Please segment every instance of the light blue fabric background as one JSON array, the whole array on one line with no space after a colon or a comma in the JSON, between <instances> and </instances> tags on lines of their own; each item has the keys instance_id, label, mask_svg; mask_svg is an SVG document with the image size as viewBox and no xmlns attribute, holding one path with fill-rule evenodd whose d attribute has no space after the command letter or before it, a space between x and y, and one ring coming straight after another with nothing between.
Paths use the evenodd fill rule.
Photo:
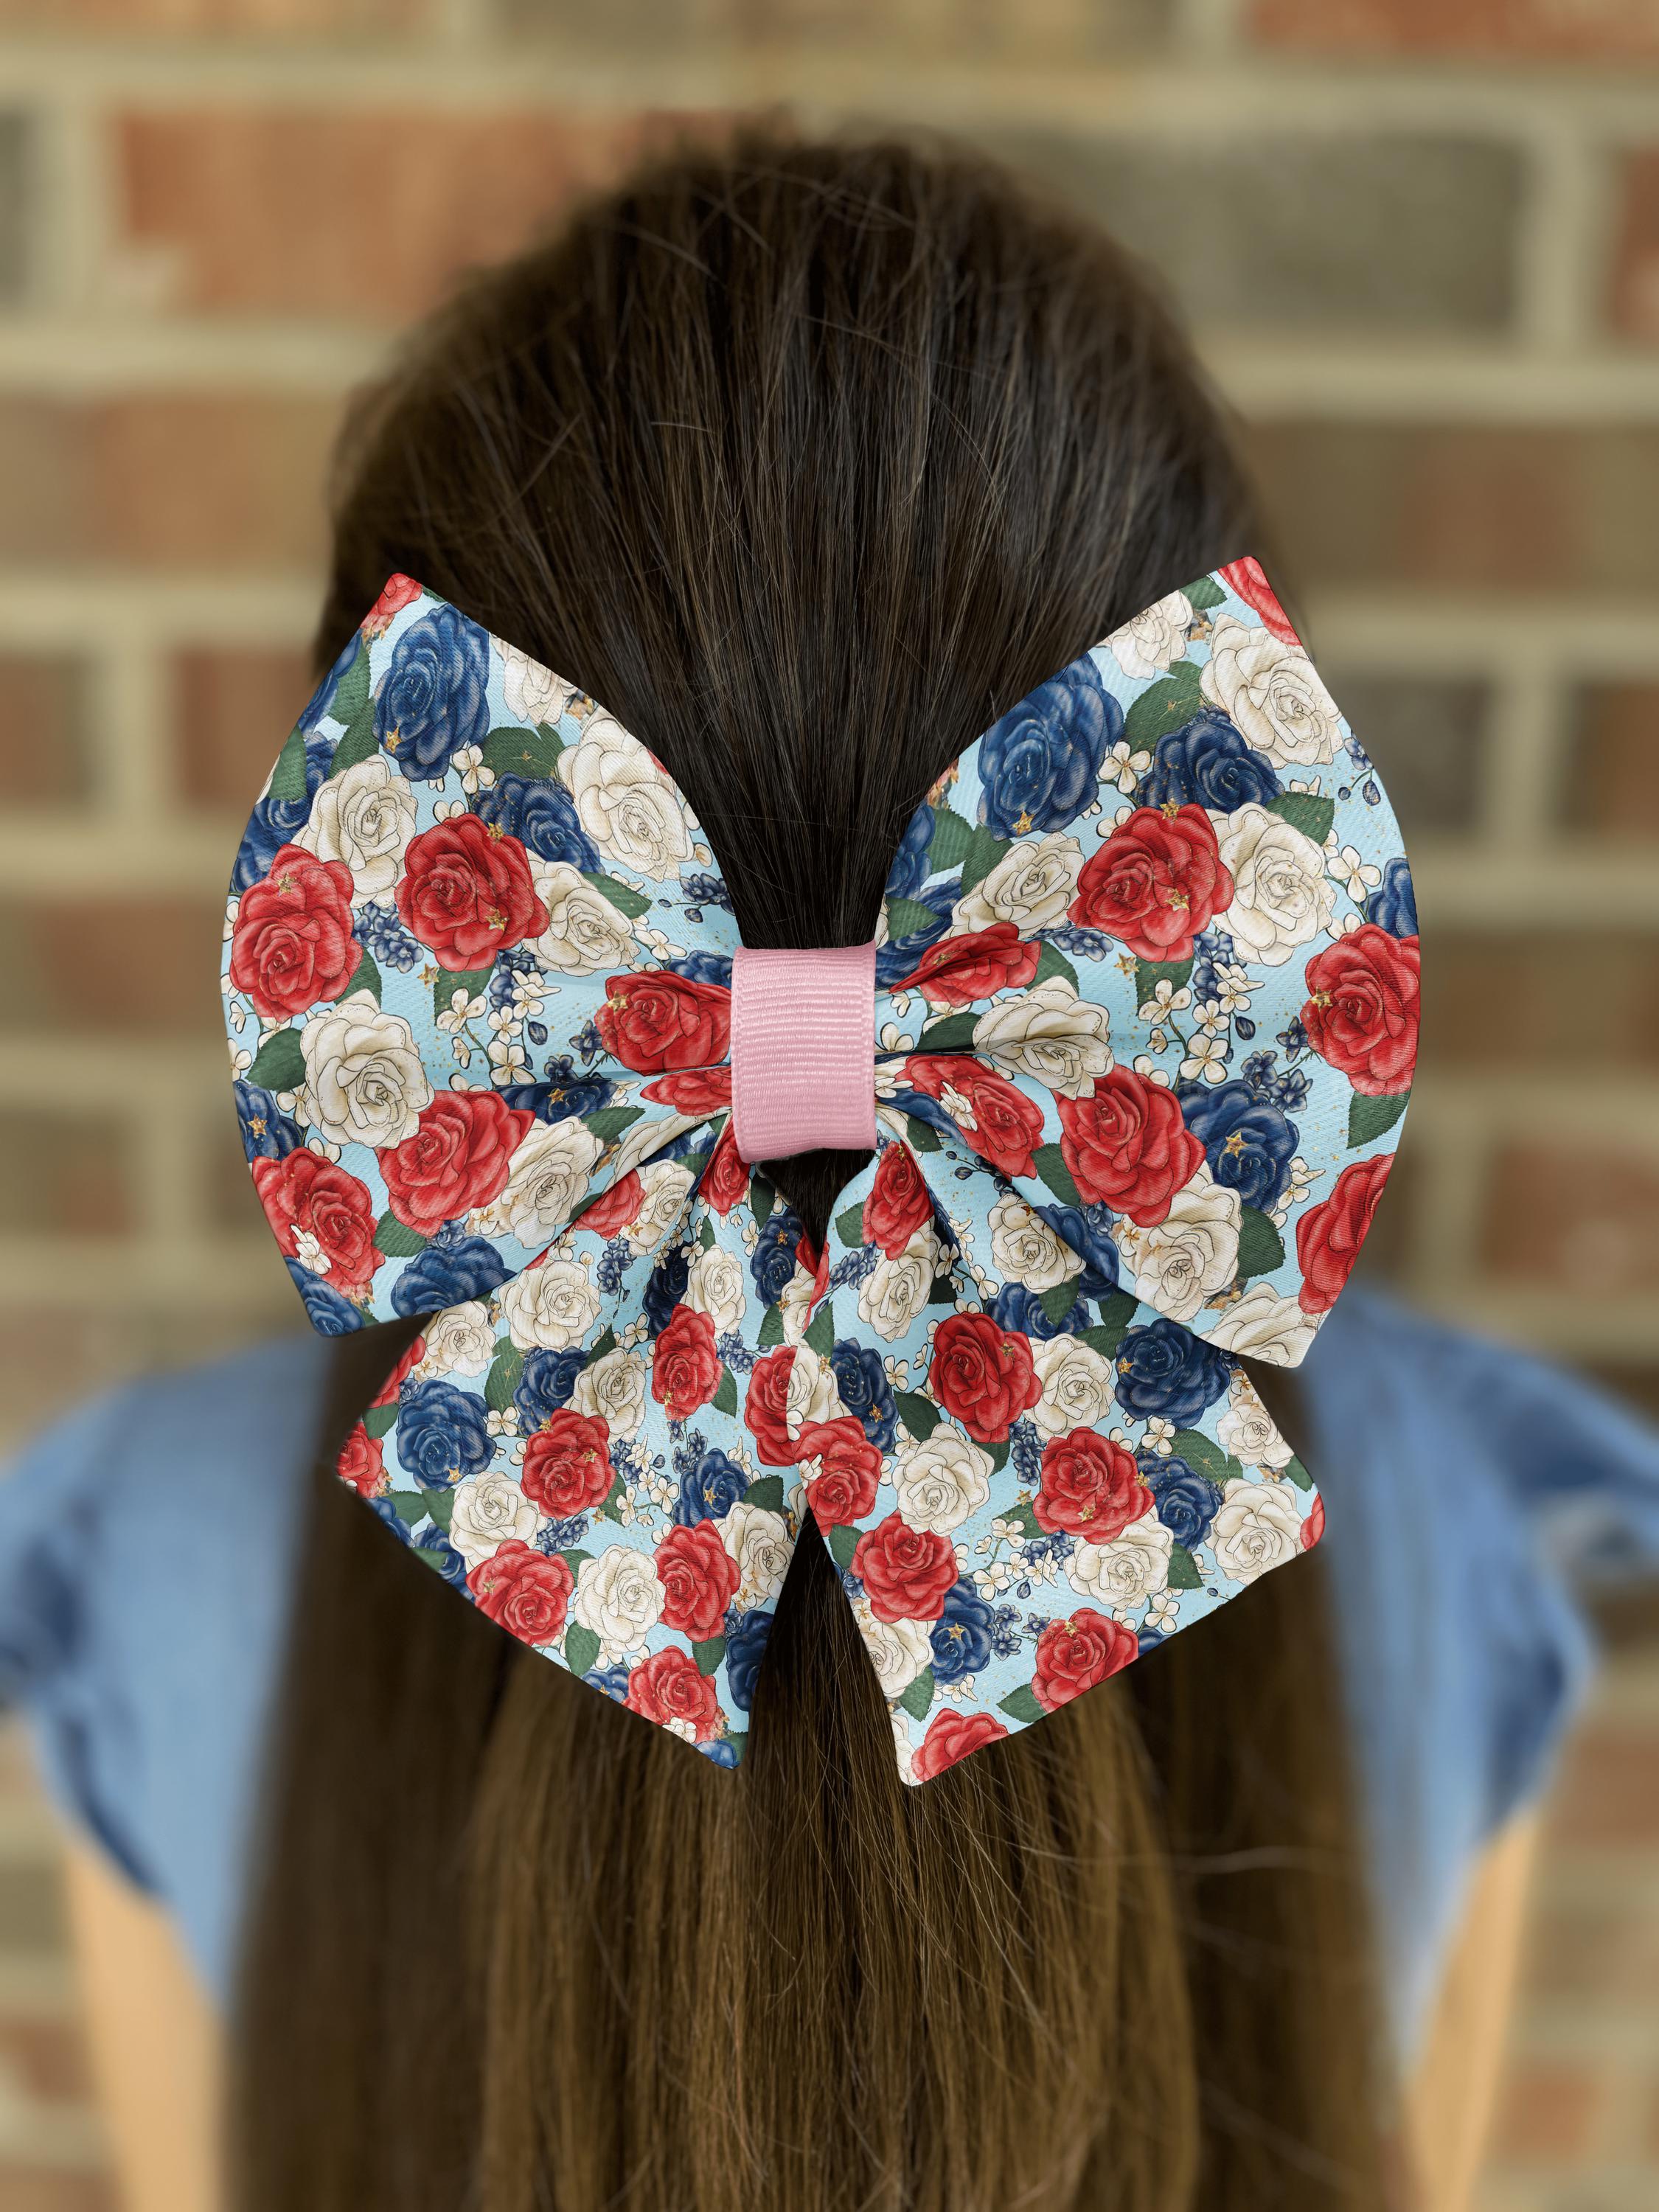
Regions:
<instances>
[{"instance_id":1,"label":"light blue fabric background","mask_svg":"<svg viewBox=\"0 0 1659 2212\"><path fill-rule=\"evenodd\" d=\"M1539 1790L1590 1666L1590 1641L1571 1588L1575 1574L1631 1571L1659 1559L1659 1437L1575 1379L1522 1355L1427 1323L1356 1287L1343 1298L1302 1369L1310 1433L1298 1440L1326 1497L1336 1617L1371 1848L1389 2002L1403 2049L1416 2038L1474 1860L1484 1841ZM87 1407L39 1438L0 1487L0 1698L27 1708L53 1796L134 1880L166 1903L211 1992L222 2002L233 1975L250 1820L289 1603L327 1346L296 1337L188 1373L137 1385Z\"/></svg>"}]
</instances>

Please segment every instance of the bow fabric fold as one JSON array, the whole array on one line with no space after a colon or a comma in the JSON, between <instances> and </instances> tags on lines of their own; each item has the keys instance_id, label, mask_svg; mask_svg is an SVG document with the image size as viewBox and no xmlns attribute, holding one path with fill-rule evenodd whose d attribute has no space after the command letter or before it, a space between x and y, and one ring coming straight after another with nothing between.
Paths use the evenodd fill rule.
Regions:
<instances>
[{"instance_id":1,"label":"bow fabric fold","mask_svg":"<svg viewBox=\"0 0 1659 2212\"><path fill-rule=\"evenodd\" d=\"M915 1783L1055 1709L1317 1540L1323 1507L1236 1356L1296 1364L1347 1278L1387 1178L1414 1066L1419 959L1411 882L1387 799L1255 562L1244 560L1170 595L1031 694L957 758L908 823L892 866L876 939L873 1022L877 1152L840 1198L823 1252L732 1136L732 904L706 837L663 767L595 702L407 578L394 576L283 747L236 856L222 976L239 1115L257 1192L314 1327L334 1334L398 1315L423 1329L343 1450L338 1473L444 1577L520 1639L725 1765L736 1765L778 1591L806 1512L826 1538L891 1711L900 1770Z\"/></svg>"}]
</instances>

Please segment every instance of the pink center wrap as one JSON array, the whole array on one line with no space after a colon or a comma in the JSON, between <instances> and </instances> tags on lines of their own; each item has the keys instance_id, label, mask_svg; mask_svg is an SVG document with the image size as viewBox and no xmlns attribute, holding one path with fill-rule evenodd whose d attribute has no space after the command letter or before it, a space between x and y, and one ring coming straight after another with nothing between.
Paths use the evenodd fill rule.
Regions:
<instances>
[{"instance_id":1,"label":"pink center wrap","mask_svg":"<svg viewBox=\"0 0 1659 2212\"><path fill-rule=\"evenodd\" d=\"M875 1146L874 1082L875 945L810 950L738 950L733 959L730 1056L732 1073L732 1129L738 1152L745 1161L766 1160L816 1149L868 1150Z\"/></svg>"}]
</instances>

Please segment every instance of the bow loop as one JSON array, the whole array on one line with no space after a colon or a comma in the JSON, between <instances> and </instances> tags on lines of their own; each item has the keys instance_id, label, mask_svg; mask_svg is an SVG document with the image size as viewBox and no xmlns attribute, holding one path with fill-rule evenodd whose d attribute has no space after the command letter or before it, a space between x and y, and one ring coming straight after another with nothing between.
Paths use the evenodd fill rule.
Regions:
<instances>
[{"instance_id":1,"label":"bow loop","mask_svg":"<svg viewBox=\"0 0 1659 2212\"><path fill-rule=\"evenodd\" d=\"M887 890L878 966L878 1089L930 1127L953 1130L1036 1206L1091 1215L1116 1246L1120 1275L1142 1301L1216 1344L1285 1365L1301 1360L1363 1242L1390 1164L1415 1065L1419 963L1415 908L1397 825L1370 763L1322 684L1256 563L1246 560L1168 597L1023 701L953 764L907 828Z\"/></svg>"},{"instance_id":2,"label":"bow loop","mask_svg":"<svg viewBox=\"0 0 1659 2212\"><path fill-rule=\"evenodd\" d=\"M765 1085L769 1056L791 1047L785 962L766 1000L746 998L732 902L703 834L663 767L594 702L405 578L393 578L284 746L237 854L227 914L224 988L238 1109L256 1189L314 1326L334 1332L396 1314L422 1318L422 1336L347 1444L339 1472L430 1565L514 1634L724 1764L735 1763L778 1589L808 1511L828 1542L892 1711L901 1770L915 1782L1054 1709L1316 1540L1323 1509L1233 1355L1299 1360L1351 1268L1387 1176L1415 1057L1418 951L1410 880L1382 789L1255 563L1243 561L1167 597L1016 706L952 765L908 824L890 871L874 955L873 1040L844 982L870 949L837 955L838 988L799 967L817 1025L787 1084ZM853 1040L878 1141L818 1250L733 1131L781 1128L804 1093L850 1091Z\"/></svg>"},{"instance_id":3,"label":"bow loop","mask_svg":"<svg viewBox=\"0 0 1659 2212\"><path fill-rule=\"evenodd\" d=\"M673 783L646 750L591 701L405 578L395 578L311 702L279 758L239 852L226 936L226 999L243 1126L261 1201L314 1314L336 1328L440 1310L520 1273L593 1198L730 1102L726 1060L735 921L702 833Z\"/></svg>"}]
</instances>

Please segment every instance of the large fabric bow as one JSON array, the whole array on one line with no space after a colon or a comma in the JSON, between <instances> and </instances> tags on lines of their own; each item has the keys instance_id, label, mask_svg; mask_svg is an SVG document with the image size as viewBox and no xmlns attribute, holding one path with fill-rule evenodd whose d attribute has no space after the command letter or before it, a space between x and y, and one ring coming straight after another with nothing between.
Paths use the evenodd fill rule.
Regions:
<instances>
[{"instance_id":1,"label":"large fabric bow","mask_svg":"<svg viewBox=\"0 0 1659 2212\"><path fill-rule=\"evenodd\" d=\"M1388 1176L1415 1060L1419 957L1411 882L1382 791L1255 562L1244 560L1170 595L1036 690L959 757L908 823L891 870L873 955L874 1157L842 1196L823 1252L734 1139L730 1036L737 923L714 854L671 777L599 704L404 577L393 578L285 744L236 856L223 981L240 1116L257 1191L314 1327L328 1334L399 1314L425 1329L345 1448L338 1472L437 1571L514 1635L726 1765L737 1763L772 1613L804 1513L812 1512L838 1567L892 1715L901 1771L915 1782L1064 1704L1317 1540L1323 1508L1234 1355L1295 1364L1346 1280Z\"/></svg>"}]
</instances>

